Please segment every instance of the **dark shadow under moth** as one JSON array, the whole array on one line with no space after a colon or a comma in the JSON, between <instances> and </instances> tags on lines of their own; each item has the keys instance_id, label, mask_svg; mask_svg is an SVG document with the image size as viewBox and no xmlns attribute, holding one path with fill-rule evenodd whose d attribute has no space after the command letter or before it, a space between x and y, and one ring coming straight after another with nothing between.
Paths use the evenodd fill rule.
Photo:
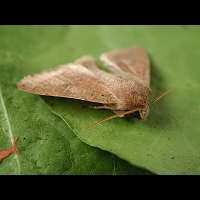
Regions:
<instances>
[{"instance_id":1,"label":"dark shadow under moth","mask_svg":"<svg viewBox=\"0 0 200 200\"><path fill-rule=\"evenodd\" d=\"M93 57L87 56L81 58L70 64L62 65L52 70L31 76L27 76L17 84L18 88L26 92L40 95L60 97L76 99L103 104L101 108L112 110L117 116L123 117L128 114L135 112L139 112L141 119L146 119L149 112L149 107L148 98L150 94L150 61L147 53L145 49L137 47L130 48L119 49L103 54L100 58L103 63L107 66L108 72L101 70Z\"/></svg>"}]
</instances>

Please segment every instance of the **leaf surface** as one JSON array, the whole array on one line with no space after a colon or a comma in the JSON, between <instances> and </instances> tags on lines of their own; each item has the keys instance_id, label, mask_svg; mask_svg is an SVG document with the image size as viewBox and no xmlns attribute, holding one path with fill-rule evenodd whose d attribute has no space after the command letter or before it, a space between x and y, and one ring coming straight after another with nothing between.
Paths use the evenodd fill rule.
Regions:
<instances>
[{"instance_id":1,"label":"leaf surface","mask_svg":"<svg viewBox=\"0 0 200 200\"><path fill-rule=\"evenodd\" d=\"M71 31L70 38L76 48L83 48L79 53L84 54L89 53L96 56L105 51L116 48L127 47L137 44L147 49L150 54L152 62L151 85L154 96L158 95L162 92L171 88L175 90L166 96L157 103L151 106L150 114L147 120L143 122L135 119L116 119L105 123L92 129L87 128L93 123L112 114L110 111L95 110L90 108L82 102L57 98L45 98L49 102L54 102L53 109L66 120L75 131L76 135L83 141L88 144L111 152L135 165L145 168L158 174L200 174L200 152L199 103L199 92L200 88L199 81L199 75L200 71L199 64L199 50L200 42L199 38L200 30L200 26L99 26L95 27L74 27Z\"/></svg>"},{"instance_id":2,"label":"leaf surface","mask_svg":"<svg viewBox=\"0 0 200 200\"><path fill-rule=\"evenodd\" d=\"M10 147L14 138L18 138L17 147L20 153L11 155L0 163L0 174L134 174L149 173L149 172L133 166L109 153L89 146L80 141L66 124L64 119L59 115L52 112L44 101L39 96L25 93L16 88L16 84L21 78L27 74L42 70L48 67L49 63L53 64L58 63L65 59L66 51L68 48L63 42L63 35L67 36L69 27L29 26L1 26L0 29L0 151ZM58 50L62 51L63 48L63 53L57 52ZM54 59L51 58L54 54Z\"/></svg>"},{"instance_id":3,"label":"leaf surface","mask_svg":"<svg viewBox=\"0 0 200 200\"><path fill-rule=\"evenodd\" d=\"M154 97L158 95L163 91L173 88L173 92L166 96L157 103L151 106L150 114L147 120L143 122L139 121L134 118L128 119L116 119L105 123L90 130L88 126L105 117L112 115L110 111L92 109L85 103L80 101L49 97L44 98L53 112L67 123L78 137L84 142L94 147L97 147L112 153L134 165L142 167L159 174L200 174L200 156L199 99L199 72L200 42L199 38L200 30L200 26L43 26L25 26L15 27L6 26L1 28L0 33L0 54L3 60L12 58L12 64L19 66L16 73L21 75L13 79L12 88L18 82L23 75L38 72L42 70L51 68L59 64L68 63L84 55L91 55L98 58L101 53L115 48L128 47L134 44L141 46L147 49L150 54L152 62L151 85ZM10 71L2 76L8 79L1 88L2 93L12 127L13 134L18 133L12 124L11 109L8 108L7 97L9 92L5 91L6 85L12 79L8 76ZM35 100L39 101L39 97L18 91L20 98L24 96L35 99L31 105L35 105ZM2 140L5 147L9 146L6 142L7 134ZM23 105L21 101L17 109ZM19 69L23 69L24 73L19 72ZM54 127L56 130L61 125ZM24 135L30 133L25 131ZM20 123L16 123L18 128ZM14 158L12 162L17 162ZM6 64L5 69L9 68ZM20 63L16 62L20 59ZM13 95L10 99L14 99ZM35 124L34 120L31 124Z\"/></svg>"}]
</instances>

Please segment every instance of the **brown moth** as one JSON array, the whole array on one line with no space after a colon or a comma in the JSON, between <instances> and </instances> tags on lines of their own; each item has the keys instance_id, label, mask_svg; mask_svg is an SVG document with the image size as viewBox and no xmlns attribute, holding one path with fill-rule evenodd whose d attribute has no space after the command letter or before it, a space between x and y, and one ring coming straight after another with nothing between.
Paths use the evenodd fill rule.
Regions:
<instances>
[{"instance_id":1,"label":"brown moth","mask_svg":"<svg viewBox=\"0 0 200 200\"><path fill-rule=\"evenodd\" d=\"M149 112L149 107L148 98L150 94L150 61L147 53L145 49L137 47L129 48L119 49L103 54L100 59L107 66L108 72L100 69L94 58L87 56L81 58L70 64L62 65L55 69L47 72L26 77L17 84L18 88L29 93L41 95L70 98L82 100L101 104L103 105L96 108L108 109L112 110L116 115L115 116L123 117L128 114L135 112L139 112L141 119L146 119Z\"/></svg>"}]
</instances>

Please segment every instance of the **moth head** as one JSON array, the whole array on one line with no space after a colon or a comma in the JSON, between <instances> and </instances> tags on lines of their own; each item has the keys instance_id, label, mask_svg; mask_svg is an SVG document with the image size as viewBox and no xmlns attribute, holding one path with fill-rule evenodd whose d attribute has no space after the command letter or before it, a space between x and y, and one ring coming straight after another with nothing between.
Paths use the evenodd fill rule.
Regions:
<instances>
[{"instance_id":1,"label":"moth head","mask_svg":"<svg viewBox=\"0 0 200 200\"><path fill-rule=\"evenodd\" d=\"M140 101L143 103L139 105L143 106L143 108L139 111L141 119L144 119L142 120L146 119L149 114L149 106L148 97L147 95L145 99L143 96L143 101ZM157 102L163 97L167 95L168 93L172 91L172 89L168 89L170 90L166 90L166 91L161 93L160 95L155 98L154 98L153 102L150 103L153 104Z\"/></svg>"},{"instance_id":2,"label":"moth head","mask_svg":"<svg viewBox=\"0 0 200 200\"><path fill-rule=\"evenodd\" d=\"M139 93L138 91L137 95L137 99L136 97L135 101L136 99L135 104L138 109L139 113L141 119L144 120L146 119L149 113L149 96L151 92L149 88L141 88L143 89L139 91L142 91Z\"/></svg>"}]
</instances>

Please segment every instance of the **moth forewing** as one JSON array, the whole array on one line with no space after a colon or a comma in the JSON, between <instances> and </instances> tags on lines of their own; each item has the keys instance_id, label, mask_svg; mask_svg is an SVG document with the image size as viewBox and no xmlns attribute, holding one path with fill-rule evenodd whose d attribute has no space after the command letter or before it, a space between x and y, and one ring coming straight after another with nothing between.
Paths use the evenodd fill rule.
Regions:
<instances>
[{"instance_id":1,"label":"moth forewing","mask_svg":"<svg viewBox=\"0 0 200 200\"><path fill-rule=\"evenodd\" d=\"M103 81L99 79L95 73L89 69L79 64L71 64L69 65L65 65L57 68L51 71L43 72L43 73L25 77L24 79L17 84L17 87L22 90L29 93L41 95L50 96L69 98L82 100L87 101L104 104L114 104L116 101L115 97L110 92L105 86Z\"/></svg>"}]
</instances>

